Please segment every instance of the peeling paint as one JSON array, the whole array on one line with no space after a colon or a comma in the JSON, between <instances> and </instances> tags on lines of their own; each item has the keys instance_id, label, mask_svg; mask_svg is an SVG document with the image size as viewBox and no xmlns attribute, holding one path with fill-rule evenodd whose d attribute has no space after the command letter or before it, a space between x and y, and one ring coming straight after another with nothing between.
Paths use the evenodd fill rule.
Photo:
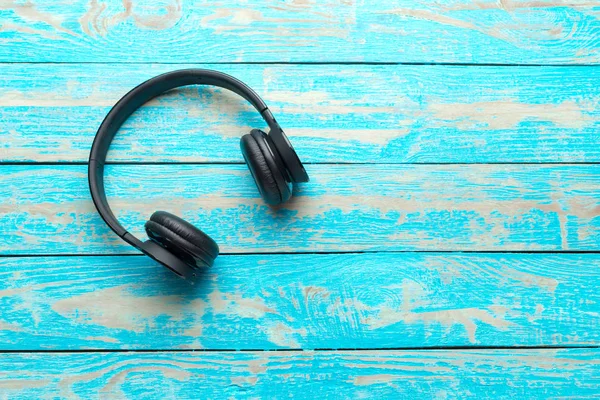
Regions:
<instances>
[{"instance_id":1,"label":"peeling paint","mask_svg":"<svg viewBox=\"0 0 600 400\"><path fill-rule=\"evenodd\" d=\"M448 104L434 103L429 105L429 110L435 118L444 122L440 125L449 124L463 130L485 129L498 130L513 129L523 122L534 121L549 122L560 128L567 128L580 129L592 123L594 119L583 112L582 107L573 101L566 101L559 104L524 104L514 100L501 100L503 101L469 103L463 104L452 103Z\"/></svg>"},{"instance_id":2,"label":"peeling paint","mask_svg":"<svg viewBox=\"0 0 600 400\"><path fill-rule=\"evenodd\" d=\"M266 328L266 333L269 341L277 346L281 347L292 348L296 349L301 347L299 340L306 337L308 332L306 328L293 329L289 326L282 323L278 323L274 325Z\"/></svg>"},{"instance_id":3,"label":"peeling paint","mask_svg":"<svg viewBox=\"0 0 600 400\"><path fill-rule=\"evenodd\" d=\"M198 299L190 301L185 301L179 296L163 296L141 297L134 295L134 287L130 285L122 285L114 287L90 292L57 301L52 305L52 310L65 317L74 319L80 323L97 325L112 329L120 329L135 332L142 332L150 328L155 328L160 318L165 317L173 323L171 329L176 328L176 323L187 317L194 317L200 324L200 319L205 311L205 305L203 301Z\"/></svg>"}]
</instances>

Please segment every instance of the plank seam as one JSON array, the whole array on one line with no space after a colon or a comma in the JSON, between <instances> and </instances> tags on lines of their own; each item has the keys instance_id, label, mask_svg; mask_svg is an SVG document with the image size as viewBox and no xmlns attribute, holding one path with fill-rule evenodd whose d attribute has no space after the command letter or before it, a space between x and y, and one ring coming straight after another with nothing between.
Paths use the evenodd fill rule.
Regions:
<instances>
[{"instance_id":1,"label":"plank seam","mask_svg":"<svg viewBox=\"0 0 600 400\"><path fill-rule=\"evenodd\" d=\"M91 349L37 350L0 350L0 354L14 354L45 353L50 354L54 353L58 354L71 353L157 353L161 352L168 353L195 353L193 352L206 353L220 352L227 353L266 353L289 352L334 352L338 351L351 352L357 352L374 351L378 352L401 351L455 351L506 350L549 350L572 349L600 349L600 345L589 345L555 346L550 345L546 346L451 346L407 347L373 348L326 348L304 349L300 348L264 349L209 349L201 348L171 349Z\"/></svg>"},{"instance_id":2,"label":"plank seam","mask_svg":"<svg viewBox=\"0 0 600 400\"><path fill-rule=\"evenodd\" d=\"M293 62L277 61L232 62L209 62L205 61L199 62L149 62L145 61L131 62L81 62L77 61L67 62L49 62L43 61L13 62L0 60L0 64L31 65L45 64L48 65L83 65L87 64L94 65L184 65L268 65L333 65L331 66L344 65L401 66L445 66L468 67L600 67L600 64L588 63L558 64L550 63L545 64L537 63L482 63L418 62L375 62L329 61L322 62L300 61Z\"/></svg>"},{"instance_id":3,"label":"plank seam","mask_svg":"<svg viewBox=\"0 0 600 400\"><path fill-rule=\"evenodd\" d=\"M395 253L402 254L477 254L481 255L488 254L600 254L600 250L525 250L521 251L517 250L455 250L394 250L372 251L367 250L363 251L326 251L320 252L316 251L310 252L254 252L220 253L219 256L254 256L277 255L325 255L382 254L391 254ZM139 257L146 255L134 253L83 253L79 254L75 253L64 253L46 254L42 253L24 254L0 254L0 259L5 258L24 258L47 257L53 257L57 258L64 257Z\"/></svg>"},{"instance_id":4,"label":"plank seam","mask_svg":"<svg viewBox=\"0 0 600 400\"><path fill-rule=\"evenodd\" d=\"M389 165L417 165L442 166L446 165L450 166L473 165L520 165L553 166L600 165L600 162L502 162L489 162L485 163L481 162L460 163L448 162L417 162L303 162L304 165L378 165L382 166ZM223 162L215 161L205 162L201 161L181 162L172 162L116 161L111 162L109 161L104 165L160 165L241 165L245 165L244 161L234 162ZM61 161L51 162L45 161L41 162L31 161L0 161L0 166L87 166L89 162L77 161Z\"/></svg>"}]
</instances>

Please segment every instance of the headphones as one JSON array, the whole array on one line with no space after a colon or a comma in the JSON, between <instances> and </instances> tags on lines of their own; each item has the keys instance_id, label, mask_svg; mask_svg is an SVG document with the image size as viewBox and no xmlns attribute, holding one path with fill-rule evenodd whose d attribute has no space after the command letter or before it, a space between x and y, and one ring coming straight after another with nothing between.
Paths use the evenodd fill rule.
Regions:
<instances>
[{"instance_id":1,"label":"headphones","mask_svg":"<svg viewBox=\"0 0 600 400\"><path fill-rule=\"evenodd\" d=\"M133 89L117 102L104 119L98 130L92 145L89 159L88 176L89 186L93 202L98 212L107 225L123 240L182 277L188 279L193 279L197 277L196 271L212 266L219 253L219 248L215 241L199 229L175 215L162 211L154 212L144 226L149 239L143 242L127 231L118 221L111 210L107 201L104 183L104 168L109 147L118 130L131 114L145 103L171 89L189 85L210 85L226 89L238 94L252 104L271 129L268 135L261 130L255 129L241 138L241 147L242 153L262 197L268 205L277 205L286 202L292 196L292 183L308 182L309 178L298 156L271 112L261 98L249 87L238 79L217 71L201 69L184 69L163 74L146 81Z\"/></svg>"}]
</instances>

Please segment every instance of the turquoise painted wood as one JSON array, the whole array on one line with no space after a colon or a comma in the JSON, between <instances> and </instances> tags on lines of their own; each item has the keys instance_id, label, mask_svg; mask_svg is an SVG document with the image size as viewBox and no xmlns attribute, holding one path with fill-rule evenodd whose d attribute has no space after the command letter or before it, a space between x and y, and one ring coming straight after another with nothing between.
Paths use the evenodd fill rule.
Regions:
<instances>
[{"instance_id":1,"label":"turquoise painted wood","mask_svg":"<svg viewBox=\"0 0 600 400\"><path fill-rule=\"evenodd\" d=\"M600 254L420 253L379 253L375 254L271 255L222 256L197 285L191 285L144 256L84 257L21 257L0 259L0 350L177 349L331 349L414 348L456 346L599 346Z\"/></svg>"},{"instance_id":2,"label":"turquoise painted wood","mask_svg":"<svg viewBox=\"0 0 600 400\"><path fill-rule=\"evenodd\" d=\"M600 247L600 166L593 165L308 165L311 183L299 186L291 203L272 209L264 204L245 165L180 165L112 165L106 168L106 187L110 202L126 228L142 238L144 223L154 211L164 209L182 217L202 228L219 243L223 253L274 252L407 251L414 250L455 251L559 251L563 250L598 251ZM105 226L95 210L89 195L86 166L18 166L0 165L0 220L0 254L119 254L136 252Z\"/></svg>"},{"instance_id":3,"label":"turquoise painted wood","mask_svg":"<svg viewBox=\"0 0 600 400\"><path fill-rule=\"evenodd\" d=\"M599 349L525 350L501 350L453 351L424 351L298 352L186 353L48 354L5 354L0 357L0 387L8 398L23 399L51 397L74 398L120 398L153 399L166 396L179 399L218 398L326 398L345 399L368 398L475 398L479 399L518 398L591 398L597 395L600 384Z\"/></svg>"},{"instance_id":4,"label":"turquoise painted wood","mask_svg":"<svg viewBox=\"0 0 600 400\"><path fill-rule=\"evenodd\" d=\"M556 67L552 68L367 65L242 65L52 64L41 67L37 64L0 64L0 161L86 162L95 132L111 106L130 89L144 80L170 70L193 67L216 68L232 74L247 82L262 95L292 139L304 162L385 163L600 162L600 93L597 89L600 78L600 69L592 67ZM118 134L109 154L109 160L135 162L242 162L238 139L253 127L262 128L266 125L249 105L235 95L197 87L172 92L137 112Z\"/></svg>"},{"instance_id":5,"label":"turquoise painted wood","mask_svg":"<svg viewBox=\"0 0 600 400\"><path fill-rule=\"evenodd\" d=\"M63 398L348 398L591 398L600 396L600 68L600 2L543 0L353 1L269 0L225 3L194 0L76 0L72 1L0 0L0 399ZM121 130L109 155L107 187L111 203L126 226L143 238L143 223L155 209L167 209L203 228L220 243L223 254L197 285L190 285L127 246L102 223L89 198L86 161L94 133L109 108L133 86L161 72L192 67L220 69L244 80L263 96L292 139L313 180L297 188L291 203L271 209L263 204L239 153L239 136L264 124L247 104L226 91L194 87L168 93L134 114Z\"/></svg>"},{"instance_id":6,"label":"turquoise painted wood","mask_svg":"<svg viewBox=\"0 0 600 400\"><path fill-rule=\"evenodd\" d=\"M0 62L290 62L406 62L451 63L550 64L594 64L600 62L600 7L597 2L580 0L573 1L481 0L476 1L454 0L439 2L402 0L398 1L337 1L327 2L270 0L236 3L172 0L160 1L80 0L64 2L36 0L29 1L7 0L0 5Z\"/></svg>"}]
</instances>

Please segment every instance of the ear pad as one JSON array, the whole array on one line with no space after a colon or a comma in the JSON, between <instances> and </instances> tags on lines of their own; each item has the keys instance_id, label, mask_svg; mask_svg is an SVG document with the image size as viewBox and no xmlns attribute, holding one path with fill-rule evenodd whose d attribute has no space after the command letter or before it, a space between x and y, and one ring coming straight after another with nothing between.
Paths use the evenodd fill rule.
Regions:
<instances>
[{"instance_id":1,"label":"ear pad","mask_svg":"<svg viewBox=\"0 0 600 400\"><path fill-rule=\"evenodd\" d=\"M215 259L219 253L219 247L209 236L189 223L174 215L163 211L157 211L151 216L149 221L144 225L149 238L171 252L194 269L199 268L212 266Z\"/></svg>"},{"instance_id":2,"label":"ear pad","mask_svg":"<svg viewBox=\"0 0 600 400\"><path fill-rule=\"evenodd\" d=\"M287 182L282 171L278 166L273 152L270 148L267 142L265 133L259 130L253 130L250 134L244 135L241 140L241 147L242 153L261 195L266 203L272 205L277 205L285 202L290 199L292 193L291 188L291 184Z\"/></svg>"}]
</instances>

